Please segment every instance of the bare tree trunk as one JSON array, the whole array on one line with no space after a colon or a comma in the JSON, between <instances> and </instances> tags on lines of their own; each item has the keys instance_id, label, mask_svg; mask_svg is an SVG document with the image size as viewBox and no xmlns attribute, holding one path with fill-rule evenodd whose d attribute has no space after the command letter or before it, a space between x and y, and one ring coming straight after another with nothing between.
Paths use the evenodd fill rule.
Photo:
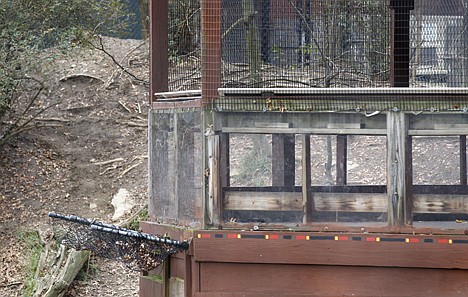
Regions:
<instances>
[{"instance_id":1,"label":"bare tree trunk","mask_svg":"<svg viewBox=\"0 0 468 297\"><path fill-rule=\"evenodd\" d=\"M416 81L417 74L417 70L420 65L422 40L422 25L421 6L424 5L424 0L417 0L416 5L415 3L416 29L415 52L413 57L412 66L412 73L410 79L412 82Z\"/></svg>"},{"instance_id":2,"label":"bare tree trunk","mask_svg":"<svg viewBox=\"0 0 468 297\"><path fill-rule=\"evenodd\" d=\"M142 32L141 31L143 40L144 39L147 39L149 36L149 0L139 0L139 5L141 18Z\"/></svg>"},{"instance_id":3,"label":"bare tree trunk","mask_svg":"<svg viewBox=\"0 0 468 297\"><path fill-rule=\"evenodd\" d=\"M256 20L257 13L254 6L254 1L246 0L242 0L243 13L243 17L245 21L246 31L246 43L250 76L250 82L253 87L262 87L259 85L260 81L260 61L261 55L259 43L260 43L258 28Z\"/></svg>"}]
</instances>

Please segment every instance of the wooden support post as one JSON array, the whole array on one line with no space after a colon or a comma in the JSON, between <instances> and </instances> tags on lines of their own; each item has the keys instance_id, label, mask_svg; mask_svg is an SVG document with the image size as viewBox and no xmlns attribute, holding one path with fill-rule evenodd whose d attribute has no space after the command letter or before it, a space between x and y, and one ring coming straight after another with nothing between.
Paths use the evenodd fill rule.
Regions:
<instances>
[{"instance_id":1,"label":"wooden support post","mask_svg":"<svg viewBox=\"0 0 468 297\"><path fill-rule=\"evenodd\" d=\"M303 209L304 213L303 218L303 223L307 223L312 221L312 213L314 209L314 205L313 196L311 185L311 161L310 138L310 134L301 134L302 142L302 191Z\"/></svg>"},{"instance_id":2,"label":"wooden support post","mask_svg":"<svg viewBox=\"0 0 468 297\"><path fill-rule=\"evenodd\" d=\"M218 97L218 89L221 84L221 27L222 23L221 12L221 0L205 0L201 2L201 31L202 43L201 48L202 70L201 80L202 90L202 99L204 104L209 104Z\"/></svg>"},{"instance_id":3,"label":"wooden support post","mask_svg":"<svg viewBox=\"0 0 468 297\"><path fill-rule=\"evenodd\" d=\"M408 132L405 132L406 138L405 145L405 153L404 151L405 157L405 187L406 191L405 196L405 205L406 219L405 223L408 225L412 225L413 223L414 204L413 187L413 149L412 144L413 140L412 136L408 135ZM405 124L407 129L404 131L409 131L409 124ZM405 121L409 121L408 117L407 115Z\"/></svg>"},{"instance_id":4,"label":"wooden support post","mask_svg":"<svg viewBox=\"0 0 468 297\"><path fill-rule=\"evenodd\" d=\"M388 130L387 139L387 184L388 206L388 222L389 226L403 226L406 224L411 224L412 218L412 199L410 190L411 186L409 174L411 174L411 168L407 168L411 159L411 154L407 151L411 146L409 143L410 139L408 136L408 124L407 115L402 112L389 112L387 115L387 126Z\"/></svg>"},{"instance_id":5,"label":"wooden support post","mask_svg":"<svg viewBox=\"0 0 468 297\"><path fill-rule=\"evenodd\" d=\"M208 160L208 172L205 173L208 175L208 222L206 222L210 225L219 224L220 222L221 209L222 205L220 197L221 190L219 174L220 170L219 161L220 161L219 154L219 135L215 135L212 130L207 136Z\"/></svg>"},{"instance_id":6,"label":"wooden support post","mask_svg":"<svg viewBox=\"0 0 468 297\"><path fill-rule=\"evenodd\" d=\"M168 91L168 69L169 65L168 58L168 0L160 0L158 1L149 1L150 31L150 92L149 101L150 105L154 100L154 93Z\"/></svg>"},{"instance_id":7,"label":"wooden support post","mask_svg":"<svg viewBox=\"0 0 468 297\"><path fill-rule=\"evenodd\" d=\"M347 135L337 135L337 148L336 177L336 184L339 185L346 185L347 183Z\"/></svg>"},{"instance_id":8,"label":"wooden support post","mask_svg":"<svg viewBox=\"0 0 468 297\"><path fill-rule=\"evenodd\" d=\"M193 287L192 280L192 256L189 255L188 252L185 252L184 255L185 268L184 273L184 296L186 297L193 296L192 293L192 285Z\"/></svg>"},{"instance_id":9,"label":"wooden support post","mask_svg":"<svg viewBox=\"0 0 468 297\"><path fill-rule=\"evenodd\" d=\"M295 184L295 135L291 134L273 134L272 137L272 186L289 187L293 187Z\"/></svg>"},{"instance_id":10,"label":"wooden support post","mask_svg":"<svg viewBox=\"0 0 468 297\"><path fill-rule=\"evenodd\" d=\"M463 185L467 185L467 163L466 144L466 135L461 135L460 138L460 184Z\"/></svg>"},{"instance_id":11,"label":"wooden support post","mask_svg":"<svg viewBox=\"0 0 468 297\"><path fill-rule=\"evenodd\" d=\"M230 142L230 138L228 133L221 133L220 136L220 162L219 160L220 166L220 179L221 187L229 187L230 185L230 153L229 148Z\"/></svg>"}]
</instances>

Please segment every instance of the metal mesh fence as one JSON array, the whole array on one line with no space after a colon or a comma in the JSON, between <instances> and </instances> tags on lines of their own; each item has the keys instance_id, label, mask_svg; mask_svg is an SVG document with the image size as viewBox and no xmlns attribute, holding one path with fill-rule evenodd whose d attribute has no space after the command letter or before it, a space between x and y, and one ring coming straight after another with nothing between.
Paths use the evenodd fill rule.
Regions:
<instances>
[{"instance_id":1,"label":"metal mesh fence","mask_svg":"<svg viewBox=\"0 0 468 297\"><path fill-rule=\"evenodd\" d=\"M197 182L202 171L201 166L202 153L201 148L202 137L201 120L201 113L199 109L175 109L173 110L155 110L151 112L151 127L149 144L151 144L150 153L150 190L149 213L151 218L158 218L161 222L176 223L193 227L199 227L201 215L201 202L199 198L201 190L201 184Z\"/></svg>"},{"instance_id":2,"label":"metal mesh fence","mask_svg":"<svg viewBox=\"0 0 468 297\"><path fill-rule=\"evenodd\" d=\"M169 64L169 91L175 91L200 89L201 70L200 47L200 0L169 0Z\"/></svg>"},{"instance_id":3,"label":"metal mesh fence","mask_svg":"<svg viewBox=\"0 0 468 297\"><path fill-rule=\"evenodd\" d=\"M205 44L211 48L221 50L221 87L390 87L390 76L392 11L387 0L221 0L221 24L207 22L210 30L216 30L220 24L220 44ZM402 31L396 30L395 35L408 34L405 46L396 40L394 58L401 54L401 46L408 48L409 85L415 87L463 87L467 85L468 59L467 46L468 2L464 0L448 0L438 1L416 0L413 7L402 7L410 14L396 21L398 26L403 26ZM170 0L169 8L170 91L200 89L201 72L200 49L201 21L200 0ZM204 57L206 63L212 60L210 54L217 55L216 50Z\"/></svg>"},{"instance_id":4,"label":"metal mesh fence","mask_svg":"<svg viewBox=\"0 0 468 297\"><path fill-rule=\"evenodd\" d=\"M223 85L231 87L336 87L359 86L386 86L389 75L389 55L390 11L385 1L264 0L255 1L223 0L222 12L223 16L222 46L223 72Z\"/></svg>"},{"instance_id":5,"label":"metal mesh fence","mask_svg":"<svg viewBox=\"0 0 468 297\"><path fill-rule=\"evenodd\" d=\"M467 50L468 34L466 30L468 22L468 2L464 0L457 1L453 0L434 1L422 0L416 0L414 9L411 13L410 24L410 32L411 36L410 43L411 50L410 61L410 65L411 71L410 76L412 85L430 87L434 86L451 87L463 87L467 86L466 72L468 64L467 60L468 54Z\"/></svg>"}]
</instances>

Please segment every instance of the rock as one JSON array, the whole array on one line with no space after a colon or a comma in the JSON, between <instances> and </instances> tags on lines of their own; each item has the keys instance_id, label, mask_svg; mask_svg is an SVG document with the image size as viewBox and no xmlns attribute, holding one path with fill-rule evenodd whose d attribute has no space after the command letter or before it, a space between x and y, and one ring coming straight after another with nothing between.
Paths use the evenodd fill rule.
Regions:
<instances>
[{"instance_id":1,"label":"rock","mask_svg":"<svg viewBox=\"0 0 468 297\"><path fill-rule=\"evenodd\" d=\"M118 192L114 196L111 203L114 207L115 210L112 219L114 221L118 220L120 218L131 211L131 210L135 205L133 200L131 197L129 192L125 189L122 188L118 190Z\"/></svg>"}]
</instances>

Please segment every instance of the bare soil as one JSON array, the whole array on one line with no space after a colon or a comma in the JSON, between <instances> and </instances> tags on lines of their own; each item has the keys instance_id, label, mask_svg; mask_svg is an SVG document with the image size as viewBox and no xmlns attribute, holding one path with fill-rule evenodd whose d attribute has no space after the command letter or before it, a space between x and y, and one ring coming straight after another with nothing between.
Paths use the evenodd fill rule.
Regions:
<instances>
[{"instance_id":1,"label":"bare soil","mask_svg":"<svg viewBox=\"0 0 468 297\"><path fill-rule=\"evenodd\" d=\"M50 237L51 227L47 214L51 211L66 214L72 214L114 223L111 219L114 212L111 200L120 188L128 189L135 204L134 212L144 205L147 199L147 109L148 85L137 80L125 73L102 51L87 49L77 49L67 53L49 52L54 58L43 67L47 90L39 97L37 109L58 102L39 117L44 127L28 131L13 140L0 151L0 251L0 296L22 296L29 257L25 244L18 236L23 230L38 230L43 238ZM117 263L101 259L93 259L88 273L81 273L65 296L138 296L138 273L131 271ZM106 51L135 76L144 81L148 81L148 45L141 41L105 38L104 42ZM104 165L99 162L118 160Z\"/></svg>"}]
</instances>

